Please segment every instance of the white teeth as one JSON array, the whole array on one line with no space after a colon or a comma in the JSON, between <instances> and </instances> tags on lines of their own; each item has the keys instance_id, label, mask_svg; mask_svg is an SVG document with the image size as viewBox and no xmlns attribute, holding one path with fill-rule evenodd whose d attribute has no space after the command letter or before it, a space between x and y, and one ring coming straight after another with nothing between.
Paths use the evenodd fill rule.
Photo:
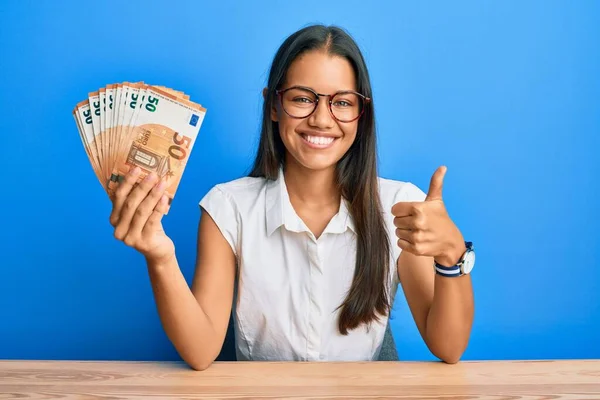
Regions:
<instances>
[{"instance_id":1,"label":"white teeth","mask_svg":"<svg viewBox=\"0 0 600 400\"><path fill-rule=\"evenodd\" d=\"M329 137L310 136L306 135L305 137L307 141L314 144L321 145L327 145L333 142L334 138Z\"/></svg>"}]
</instances>

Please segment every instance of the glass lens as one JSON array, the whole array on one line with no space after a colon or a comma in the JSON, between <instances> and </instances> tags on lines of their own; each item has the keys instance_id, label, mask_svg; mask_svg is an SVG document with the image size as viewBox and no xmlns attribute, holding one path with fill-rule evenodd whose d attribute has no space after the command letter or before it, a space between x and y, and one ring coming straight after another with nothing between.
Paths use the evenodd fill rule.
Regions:
<instances>
[{"instance_id":1,"label":"glass lens","mask_svg":"<svg viewBox=\"0 0 600 400\"><path fill-rule=\"evenodd\" d=\"M338 93L332 100L331 109L334 116L341 121L351 121L357 118L361 113L363 106L363 98L355 93Z\"/></svg>"},{"instance_id":2,"label":"glass lens","mask_svg":"<svg viewBox=\"0 0 600 400\"><path fill-rule=\"evenodd\" d=\"M312 113L316 105L317 100L315 94L308 90L297 88L293 88L285 92L282 99L283 107L288 114L294 117L301 118L308 116Z\"/></svg>"}]
</instances>

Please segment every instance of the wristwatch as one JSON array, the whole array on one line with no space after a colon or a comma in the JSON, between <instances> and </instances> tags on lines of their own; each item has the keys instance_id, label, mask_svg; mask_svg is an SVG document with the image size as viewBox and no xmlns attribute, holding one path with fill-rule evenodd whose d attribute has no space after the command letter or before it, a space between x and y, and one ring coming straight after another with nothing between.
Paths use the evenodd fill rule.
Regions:
<instances>
[{"instance_id":1,"label":"wristwatch","mask_svg":"<svg viewBox=\"0 0 600 400\"><path fill-rule=\"evenodd\" d=\"M475 254L472 242L465 242L466 250L461 258L458 263L453 266L444 266L434 261L435 272L440 275L447 277L457 277L465 275L470 273L474 267L475 261Z\"/></svg>"}]
</instances>

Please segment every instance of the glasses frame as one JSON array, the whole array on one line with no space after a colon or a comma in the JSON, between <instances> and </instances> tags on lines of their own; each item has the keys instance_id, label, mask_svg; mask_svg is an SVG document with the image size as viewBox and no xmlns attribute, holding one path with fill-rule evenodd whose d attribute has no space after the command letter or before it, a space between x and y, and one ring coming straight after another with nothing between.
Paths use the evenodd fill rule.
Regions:
<instances>
[{"instance_id":1,"label":"glasses frame","mask_svg":"<svg viewBox=\"0 0 600 400\"><path fill-rule=\"evenodd\" d=\"M316 110L318 106L321 97L328 97L328 107L330 114L336 121L346 123L353 122L359 119L363 114L367 105L371 103L371 98L363 95L355 91L349 90L344 90L336 92L332 94L324 94L318 93L310 87L296 85L285 89L279 89L275 90L275 93L278 97L282 108L287 115L295 119L302 119L310 117ZM283 105L283 94L292 89L300 89L309 91L315 95L316 100L312 111L307 115L303 117L292 116L285 108ZM348 94L348 93L357 95L363 99L363 106L358 116L350 120L341 120L334 115L332 108L332 99L339 94Z\"/></svg>"}]
</instances>

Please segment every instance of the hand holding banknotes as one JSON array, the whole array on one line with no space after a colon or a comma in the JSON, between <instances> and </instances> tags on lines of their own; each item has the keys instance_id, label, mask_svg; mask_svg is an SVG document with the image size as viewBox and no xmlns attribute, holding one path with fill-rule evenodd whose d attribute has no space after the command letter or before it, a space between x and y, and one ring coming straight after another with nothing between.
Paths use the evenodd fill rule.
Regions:
<instances>
[{"instance_id":1,"label":"hand holding banknotes","mask_svg":"<svg viewBox=\"0 0 600 400\"><path fill-rule=\"evenodd\" d=\"M137 250L147 258L156 262L167 259L174 255L174 244L164 231L161 221L163 216L168 210L168 197L164 194L167 186L165 179L161 179L154 173L148 174L138 185L136 183L142 171L138 166L131 170L117 186L113 200L113 208L110 217L110 224L115 227L114 234L115 238L122 241L127 245Z\"/></svg>"},{"instance_id":2,"label":"hand holding banknotes","mask_svg":"<svg viewBox=\"0 0 600 400\"><path fill-rule=\"evenodd\" d=\"M167 212L178 188L206 111L200 104L190 101L189 96L183 92L162 86L126 82L110 85L88 94L88 98L78 103L72 112L85 150L95 174L112 202L113 207L109 221L115 229L115 237L155 261L173 254L174 246L163 230L161 219Z\"/></svg>"}]
</instances>

